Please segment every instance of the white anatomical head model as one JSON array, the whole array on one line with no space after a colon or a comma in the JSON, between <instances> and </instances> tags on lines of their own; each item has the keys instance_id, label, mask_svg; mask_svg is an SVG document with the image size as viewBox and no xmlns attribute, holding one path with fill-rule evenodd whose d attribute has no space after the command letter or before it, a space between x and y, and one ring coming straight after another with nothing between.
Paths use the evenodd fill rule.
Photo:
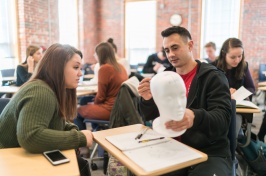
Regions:
<instances>
[{"instance_id":1,"label":"white anatomical head model","mask_svg":"<svg viewBox=\"0 0 266 176\"><path fill-rule=\"evenodd\" d=\"M150 83L150 87L153 98L158 108L160 115L160 117L155 120L153 124L155 124L153 126L154 130L160 133L164 133L167 136L174 137L179 135L185 131L180 132L176 132L172 130L168 129L165 128L165 122L167 122L171 120L179 121L183 118L186 107L186 89L183 80L177 73L170 71L164 71L166 72L159 73L152 78ZM161 128L157 131L156 128Z\"/></svg>"}]
</instances>

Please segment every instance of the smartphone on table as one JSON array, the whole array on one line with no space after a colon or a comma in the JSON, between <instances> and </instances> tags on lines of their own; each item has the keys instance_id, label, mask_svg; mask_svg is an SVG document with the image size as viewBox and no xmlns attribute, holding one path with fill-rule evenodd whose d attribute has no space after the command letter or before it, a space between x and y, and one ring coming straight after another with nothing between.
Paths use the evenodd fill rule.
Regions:
<instances>
[{"instance_id":1,"label":"smartphone on table","mask_svg":"<svg viewBox=\"0 0 266 176\"><path fill-rule=\"evenodd\" d=\"M44 156L54 165L57 165L69 162L71 160L69 159L65 156L64 156L60 150L53 150L51 151L47 151L43 152Z\"/></svg>"}]
</instances>

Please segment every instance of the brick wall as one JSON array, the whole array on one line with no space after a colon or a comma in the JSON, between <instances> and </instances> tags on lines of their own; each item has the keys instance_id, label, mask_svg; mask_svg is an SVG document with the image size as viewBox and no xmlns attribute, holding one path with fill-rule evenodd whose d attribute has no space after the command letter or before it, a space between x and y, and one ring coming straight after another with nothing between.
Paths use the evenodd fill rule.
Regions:
<instances>
[{"instance_id":1,"label":"brick wall","mask_svg":"<svg viewBox=\"0 0 266 176\"><path fill-rule=\"evenodd\" d=\"M124 49L125 41L124 32L125 22L125 9L124 0L79 0L79 47L82 51L84 55L84 62L89 63L94 63L95 61L93 57L94 49L97 44L112 37L118 48L118 54L124 58L125 53ZM19 47L21 52L20 56L24 61L26 48L30 44L34 44L47 46L59 40L58 23L57 0L18 0L19 28ZM266 44L266 2L261 0L242 0L242 12L240 21L240 39L244 42L245 55L256 83L256 71L260 63L266 63L266 53L264 47ZM158 51L162 45L162 38L160 34L162 30L170 26L169 19L172 14L177 13L181 15L183 19L181 26L186 27L191 33L194 43L194 49L193 51L195 58L199 58L201 26L201 0L157 0L157 13L156 46Z\"/></svg>"},{"instance_id":2,"label":"brick wall","mask_svg":"<svg viewBox=\"0 0 266 176\"><path fill-rule=\"evenodd\" d=\"M58 27L57 0L33 0L35 1L27 0L18 0L17 8L18 10L18 36L19 40L20 62L24 61L26 56L26 49L28 45L33 44L48 47L53 43L58 41L59 36Z\"/></svg>"},{"instance_id":3,"label":"brick wall","mask_svg":"<svg viewBox=\"0 0 266 176\"><path fill-rule=\"evenodd\" d=\"M201 9L199 5L200 5L200 0L192 0L188 1L180 0L165 0L163 1L158 1L157 6L157 35L156 41L157 49L159 52L161 45L162 47L162 42L161 31L171 26L170 22L169 22L171 15L176 13L180 14L182 18L182 22L180 26L187 28L190 32L193 40L194 42L194 47L193 54L196 59L200 52L199 48L200 40L200 17Z\"/></svg>"},{"instance_id":4,"label":"brick wall","mask_svg":"<svg viewBox=\"0 0 266 176\"><path fill-rule=\"evenodd\" d=\"M256 83L258 82L257 77L257 72L260 63L266 63L266 52L265 48L266 44L266 1L260 0L244 0L244 2L242 8L242 17L240 27L240 39L243 41L246 60L248 61L251 72L253 76L254 82Z\"/></svg>"}]
</instances>

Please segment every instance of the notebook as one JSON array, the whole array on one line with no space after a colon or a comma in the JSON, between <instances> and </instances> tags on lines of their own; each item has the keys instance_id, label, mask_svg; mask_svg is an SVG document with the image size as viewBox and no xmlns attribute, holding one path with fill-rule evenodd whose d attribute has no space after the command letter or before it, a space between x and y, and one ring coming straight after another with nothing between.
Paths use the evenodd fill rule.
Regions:
<instances>
[{"instance_id":1,"label":"notebook","mask_svg":"<svg viewBox=\"0 0 266 176\"><path fill-rule=\"evenodd\" d=\"M122 134L119 135L107 136L106 139L107 140L119 149L129 158L138 165L144 170L148 172L157 170L172 166L178 164L186 162L203 157L201 154L189 147L177 141L170 138L166 138L158 139L163 136L150 129L143 135L142 139L135 139L139 132L135 132ZM159 140L154 140L147 142L139 143L139 141L149 140L147 139L157 139Z\"/></svg>"}]
</instances>

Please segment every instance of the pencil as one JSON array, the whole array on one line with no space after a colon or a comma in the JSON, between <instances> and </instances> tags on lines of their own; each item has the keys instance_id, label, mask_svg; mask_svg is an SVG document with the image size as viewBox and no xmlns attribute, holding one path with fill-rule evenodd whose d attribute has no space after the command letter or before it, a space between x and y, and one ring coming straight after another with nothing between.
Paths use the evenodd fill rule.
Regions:
<instances>
[{"instance_id":1,"label":"pencil","mask_svg":"<svg viewBox=\"0 0 266 176\"><path fill-rule=\"evenodd\" d=\"M135 137L135 141L137 139L139 139L145 134L148 129L149 128L145 128L141 130L140 134L139 134Z\"/></svg>"},{"instance_id":2,"label":"pencil","mask_svg":"<svg viewBox=\"0 0 266 176\"><path fill-rule=\"evenodd\" d=\"M140 141L137 142L142 143L156 140L164 139L166 137L158 137L160 138L148 139Z\"/></svg>"}]
</instances>

